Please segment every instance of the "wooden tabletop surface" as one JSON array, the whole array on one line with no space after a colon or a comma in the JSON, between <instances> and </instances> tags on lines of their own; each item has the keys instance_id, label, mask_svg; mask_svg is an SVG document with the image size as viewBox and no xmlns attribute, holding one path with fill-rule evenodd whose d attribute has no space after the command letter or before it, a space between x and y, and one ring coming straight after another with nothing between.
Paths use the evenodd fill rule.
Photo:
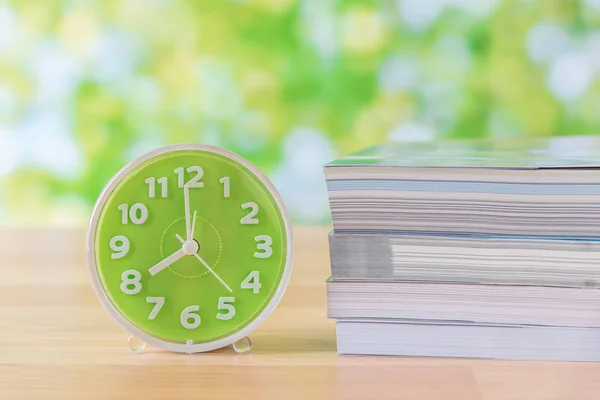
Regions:
<instances>
[{"instance_id":1,"label":"wooden tabletop surface","mask_svg":"<svg viewBox=\"0 0 600 400\"><path fill-rule=\"evenodd\" d=\"M253 348L251 354L239 355L229 348L206 354L184 355L150 348L141 354L131 354L126 344L127 335L103 310L95 296L86 276L83 248L83 230L0 230L0 399L130 399L311 399L422 399L465 400L600 399L600 363L549 363L451 359L337 356L334 323L326 318L325 280L329 275L327 228L295 228L295 264L290 285L280 305L266 322L252 334Z\"/></svg>"}]
</instances>

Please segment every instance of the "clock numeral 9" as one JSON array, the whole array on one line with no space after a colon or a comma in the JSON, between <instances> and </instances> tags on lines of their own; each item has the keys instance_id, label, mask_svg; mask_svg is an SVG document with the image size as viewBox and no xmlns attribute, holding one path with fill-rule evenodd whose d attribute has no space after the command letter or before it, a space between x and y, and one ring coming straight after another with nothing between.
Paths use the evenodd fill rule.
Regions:
<instances>
[{"instance_id":1,"label":"clock numeral 9","mask_svg":"<svg viewBox=\"0 0 600 400\"><path fill-rule=\"evenodd\" d=\"M198 312L200 308L198 305L193 305L185 308L182 312L180 318L180 322L183 327L187 329L194 329L200 326L201 320L200 316L195 312Z\"/></svg>"},{"instance_id":2,"label":"clock numeral 9","mask_svg":"<svg viewBox=\"0 0 600 400\"><path fill-rule=\"evenodd\" d=\"M199 188L204 187L204 183L200 181L203 176L204 172L202 168L198 166L191 166L185 170L189 173L195 173L197 174L186 183L185 182L185 176L184 167L175 168L174 173L178 175L178 187L182 189L185 185L191 188Z\"/></svg>"},{"instance_id":3,"label":"clock numeral 9","mask_svg":"<svg viewBox=\"0 0 600 400\"><path fill-rule=\"evenodd\" d=\"M273 250L271 246L272 246L273 242L271 237L267 235L260 235L255 237L255 241L257 242L257 249L263 251L258 253L258 251L254 253L254 257L263 259L268 258L273 254Z\"/></svg>"},{"instance_id":4,"label":"clock numeral 9","mask_svg":"<svg viewBox=\"0 0 600 400\"><path fill-rule=\"evenodd\" d=\"M257 271L252 271L244 280L241 284L241 288L244 289L252 289L254 294L258 294L260 289L262 286L259 281L259 272Z\"/></svg>"},{"instance_id":5,"label":"clock numeral 9","mask_svg":"<svg viewBox=\"0 0 600 400\"><path fill-rule=\"evenodd\" d=\"M232 303L236 302L234 297L220 297L218 304L218 310L226 310L228 313L217 313L216 318L220 320L230 320L236 315L236 310Z\"/></svg>"},{"instance_id":6,"label":"clock numeral 9","mask_svg":"<svg viewBox=\"0 0 600 400\"><path fill-rule=\"evenodd\" d=\"M123 272L121 276L121 281L120 287L121 291L125 294L132 295L138 294L142 289L141 278L141 274L139 271L131 269Z\"/></svg>"},{"instance_id":7,"label":"clock numeral 9","mask_svg":"<svg viewBox=\"0 0 600 400\"><path fill-rule=\"evenodd\" d=\"M155 198L156 196L156 181L161 187L161 197L163 198L167 198L168 192L168 179L165 177L159 178L157 181L154 177L150 177L145 180L145 183L149 185L149 198Z\"/></svg>"},{"instance_id":8,"label":"clock numeral 9","mask_svg":"<svg viewBox=\"0 0 600 400\"><path fill-rule=\"evenodd\" d=\"M250 213L241 219L241 224L259 224L259 219L254 217L259 213L259 208L257 204L253 202L247 202L249 203L245 203L240 207L244 210L249 208L251 209Z\"/></svg>"},{"instance_id":9,"label":"clock numeral 9","mask_svg":"<svg viewBox=\"0 0 600 400\"><path fill-rule=\"evenodd\" d=\"M148 217L148 209L143 203L137 203L129 208L128 204L122 204L118 206L118 210L122 211L122 224L127 225L130 219L131 222L137 225L145 223Z\"/></svg>"},{"instance_id":10,"label":"clock numeral 9","mask_svg":"<svg viewBox=\"0 0 600 400\"><path fill-rule=\"evenodd\" d=\"M127 237L123 236L114 236L110 241L110 248L115 252L111 256L112 259L120 259L126 256L130 249L130 243Z\"/></svg>"}]
</instances>

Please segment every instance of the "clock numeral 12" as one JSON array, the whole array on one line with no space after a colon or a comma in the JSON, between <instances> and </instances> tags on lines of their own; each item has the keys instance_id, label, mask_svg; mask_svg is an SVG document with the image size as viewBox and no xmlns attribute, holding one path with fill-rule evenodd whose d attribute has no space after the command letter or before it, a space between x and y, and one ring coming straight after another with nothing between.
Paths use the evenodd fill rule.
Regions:
<instances>
[{"instance_id":1,"label":"clock numeral 12","mask_svg":"<svg viewBox=\"0 0 600 400\"><path fill-rule=\"evenodd\" d=\"M129 220L137 225L143 224L147 220L148 216L148 209L143 203L137 203L129 208L128 204L122 204L117 207L122 213L122 224L128 224Z\"/></svg>"},{"instance_id":2,"label":"clock numeral 12","mask_svg":"<svg viewBox=\"0 0 600 400\"><path fill-rule=\"evenodd\" d=\"M159 178L157 181L155 177L150 177L145 180L145 183L149 185L149 198L155 198L156 196L156 181L161 187L161 197L163 198L167 198L168 192L168 179L165 177Z\"/></svg>"},{"instance_id":3,"label":"clock numeral 12","mask_svg":"<svg viewBox=\"0 0 600 400\"><path fill-rule=\"evenodd\" d=\"M259 272L257 271L252 271L244 280L241 284L241 288L244 289L252 289L254 294L258 294L260 289L262 286L259 281Z\"/></svg>"},{"instance_id":4,"label":"clock numeral 12","mask_svg":"<svg viewBox=\"0 0 600 400\"><path fill-rule=\"evenodd\" d=\"M202 168L198 166L191 166L186 169L182 167L176 168L173 172L178 175L178 187L182 188L186 185L192 188L199 188L204 187L204 183L200 181L203 176L204 172ZM185 179L185 174L184 170L191 174L192 173L196 173L196 175L190 179L186 184Z\"/></svg>"}]
</instances>

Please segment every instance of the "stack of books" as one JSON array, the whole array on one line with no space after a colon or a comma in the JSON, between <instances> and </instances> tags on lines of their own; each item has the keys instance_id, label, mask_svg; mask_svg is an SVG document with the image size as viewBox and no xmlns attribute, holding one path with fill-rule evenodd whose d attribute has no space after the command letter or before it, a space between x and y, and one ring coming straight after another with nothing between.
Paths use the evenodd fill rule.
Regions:
<instances>
[{"instance_id":1,"label":"stack of books","mask_svg":"<svg viewBox=\"0 0 600 400\"><path fill-rule=\"evenodd\" d=\"M336 160L325 166L325 170L334 230L330 235L331 277L327 284L329 317L337 321L338 353L344 354L600 361L600 137L559 137L553 139L485 141L452 141L431 143L387 144Z\"/></svg>"}]
</instances>

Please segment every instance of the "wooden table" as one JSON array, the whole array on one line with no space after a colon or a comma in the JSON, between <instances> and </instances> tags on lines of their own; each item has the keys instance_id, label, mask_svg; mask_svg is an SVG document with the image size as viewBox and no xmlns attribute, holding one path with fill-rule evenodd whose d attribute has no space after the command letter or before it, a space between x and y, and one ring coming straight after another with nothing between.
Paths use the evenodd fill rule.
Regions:
<instances>
[{"instance_id":1,"label":"wooden table","mask_svg":"<svg viewBox=\"0 0 600 400\"><path fill-rule=\"evenodd\" d=\"M325 280L329 276L327 228L296 228L295 264L291 283L278 309L252 336L254 346L251 354L238 355L231 349L196 355L175 354L151 348L138 355L131 353L126 346L127 335L102 309L89 284L85 269L83 249L83 230L0 230L0 399L92 398L105 399L213 399L228 398L251 399L380 399L389 398L402 399L485 400L542 399L600 399L600 364L485 361L481 360L337 356L334 324L326 318Z\"/></svg>"}]
</instances>

